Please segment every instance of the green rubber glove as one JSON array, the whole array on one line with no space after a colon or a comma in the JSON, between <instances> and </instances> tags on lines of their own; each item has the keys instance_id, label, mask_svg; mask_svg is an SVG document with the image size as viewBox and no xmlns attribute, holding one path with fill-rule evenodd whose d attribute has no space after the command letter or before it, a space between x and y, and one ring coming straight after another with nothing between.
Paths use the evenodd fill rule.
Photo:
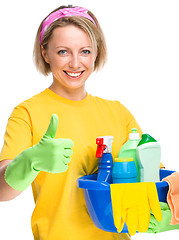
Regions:
<instances>
[{"instance_id":1,"label":"green rubber glove","mask_svg":"<svg viewBox=\"0 0 179 240\"><path fill-rule=\"evenodd\" d=\"M171 220L172 216L172 214L168 204L163 202L160 202L160 205L162 213L162 221L160 222L157 221L153 214L151 214L149 227L147 231L147 233L157 233L172 230L179 229L179 224L175 225L170 225Z\"/></svg>"},{"instance_id":2,"label":"green rubber glove","mask_svg":"<svg viewBox=\"0 0 179 240\"><path fill-rule=\"evenodd\" d=\"M68 168L67 164L71 161L70 157L72 154L73 141L69 139L55 139L55 137L58 125L58 116L54 113L51 118L49 126L46 132L38 144L31 147L27 149L20 154L11 162L8 165L5 172L5 180L10 186L16 190L21 191L25 190L33 181L36 177L40 171L43 171L51 173L58 173L65 172Z\"/></svg>"}]
</instances>

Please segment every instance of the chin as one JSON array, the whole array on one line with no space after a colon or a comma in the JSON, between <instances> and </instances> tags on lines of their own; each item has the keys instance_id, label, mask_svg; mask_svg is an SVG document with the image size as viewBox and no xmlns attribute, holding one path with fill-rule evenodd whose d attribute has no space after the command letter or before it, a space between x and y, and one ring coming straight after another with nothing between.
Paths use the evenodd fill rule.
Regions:
<instances>
[{"instance_id":1,"label":"chin","mask_svg":"<svg viewBox=\"0 0 179 240\"><path fill-rule=\"evenodd\" d=\"M75 82L74 83L72 79L69 83L69 81L65 84L67 88L74 89L76 89L84 87L86 81L83 81L85 80L79 81L79 80Z\"/></svg>"}]
</instances>

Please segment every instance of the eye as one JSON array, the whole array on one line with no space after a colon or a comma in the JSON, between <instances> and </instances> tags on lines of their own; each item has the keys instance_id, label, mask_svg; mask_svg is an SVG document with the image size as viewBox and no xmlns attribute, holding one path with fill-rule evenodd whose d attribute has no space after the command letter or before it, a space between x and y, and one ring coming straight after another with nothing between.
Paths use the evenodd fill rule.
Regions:
<instances>
[{"instance_id":1,"label":"eye","mask_svg":"<svg viewBox=\"0 0 179 240\"><path fill-rule=\"evenodd\" d=\"M67 50L62 50L58 51L59 56L60 55L64 55L67 54Z\"/></svg>"},{"instance_id":2,"label":"eye","mask_svg":"<svg viewBox=\"0 0 179 240\"><path fill-rule=\"evenodd\" d=\"M91 51L86 49L81 51L83 52L82 53L86 55L91 53Z\"/></svg>"}]
</instances>

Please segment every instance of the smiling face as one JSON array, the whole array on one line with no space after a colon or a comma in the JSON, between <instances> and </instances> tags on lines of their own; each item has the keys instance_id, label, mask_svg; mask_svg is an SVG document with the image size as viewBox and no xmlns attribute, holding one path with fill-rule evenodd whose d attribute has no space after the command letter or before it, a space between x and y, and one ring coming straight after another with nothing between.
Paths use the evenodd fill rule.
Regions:
<instances>
[{"instance_id":1,"label":"smiling face","mask_svg":"<svg viewBox=\"0 0 179 240\"><path fill-rule=\"evenodd\" d=\"M49 42L46 50L42 49L42 54L45 60L50 66L53 76L53 87L60 92L60 90L68 92L76 90L84 92L85 84L86 81L93 71L94 69L94 65L96 57L96 52L93 46L90 38L86 32L79 28L73 25L67 25L69 26L55 28Z\"/></svg>"}]
</instances>

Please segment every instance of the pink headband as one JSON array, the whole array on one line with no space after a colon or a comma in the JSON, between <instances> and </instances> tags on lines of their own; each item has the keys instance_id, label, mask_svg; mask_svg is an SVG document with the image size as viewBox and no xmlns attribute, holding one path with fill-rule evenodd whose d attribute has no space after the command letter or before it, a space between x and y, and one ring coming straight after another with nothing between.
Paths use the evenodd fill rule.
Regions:
<instances>
[{"instance_id":1,"label":"pink headband","mask_svg":"<svg viewBox=\"0 0 179 240\"><path fill-rule=\"evenodd\" d=\"M57 11L49 15L43 22L40 34L40 42L42 45L42 41L44 34L50 25L55 21L61 18L71 16L80 16L86 18L90 20L96 25L95 22L89 14L87 13L88 11L87 9L80 7L77 7L73 8L64 8Z\"/></svg>"}]
</instances>

